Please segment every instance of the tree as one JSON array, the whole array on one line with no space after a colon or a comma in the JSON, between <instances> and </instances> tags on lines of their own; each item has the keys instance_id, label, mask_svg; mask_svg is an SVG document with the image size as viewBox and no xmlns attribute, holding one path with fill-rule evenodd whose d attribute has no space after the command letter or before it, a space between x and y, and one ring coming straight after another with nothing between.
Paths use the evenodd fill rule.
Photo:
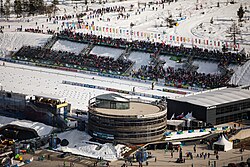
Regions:
<instances>
[{"instance_id":1,"label":"tree","mask_svg":"<svg viewBox=\"0 0 250 167\"><path fill-rule=\"evenodd\" d=\"M86 5L89 3L87 2L89 1L85 0L84 3Z\"/></svg>"},{"instance_id":2,"label":"tree","mask_svg":"<svg viewBox=\"0 0 250 167\"><path fill-rule=\"evenodd\" d=\"M17 15L17 17L21 17L20 16L22 12L22 5L21 0L15 0L14 3L14 10Z\"/></svg>"},{"instance_id":3,"label":"tree","mask_svg":"<svg viewBox=\"0 0 250 167\"><path fill-rule=\"evenodd\" d=\"M22 6L22 12L24 18L26 13L27 14L29 11L29 4L28 0L22 0L22 4L21 2Z\"/></svg>"},{"instance_id":4,"label":"tree","mask_svg":"<svg viewBox=\"0 0 250 167\"><path fill-rule=\"evenodd\" d=\"M1 18L4 12L3 4L3 0L0 0L0 14Z\"/></svg>"},{"instance_id":5,"label":"tree","mask_svg":"<svg viewBox=\"0 0 250 167\"><path fill-rule=\"evenodd\" d=\"M239 21L241 22L245 12L243 9L242 4L237 12L238 18L239 16Z\"/></svg>"},{"instance_id":6,"label":"tree","mask_svg":"<svg viewBox=\"0 0 250 167\"><path fill-rule=\"evenodd\" d=\"M58 5L59 3L59 1L57 0L53 0L52 3L54 5Z\"/></svg>"},{"instance_id":7,"label":"tree","mask_svg":"<svg viewBox=\"0 0 250 167\"><path fill-rule=\"evenodd\" d=\"M42 0L29 0L29 11L31 14L40 13L44 12L45 8L44 7L44 1Z\"/></svg>"},{"instance_id":8,"label":"tree","mask_svg":"<svg viewBox=\"0 0 250 167\"><path fill-rule=\"evenodd\" d=\"M54 16L55 16L56 8L56 4L57 6L59 4L58 0L53 0L52 3Z\"/></svg>"},{"instance_id":9,"label":"tree","mask_svg":"<svg viewBox=\"0 0 250 167\"><path fill-rule=\"evenodd\" d=\"M233 39L234 46L235 46L236 46L237 42L236 44L236 39L237 37L235 36L240 36L241 35L241 31L240 30L235 22L234 21L231 27L230 27L228 32L230 35L228 36L232 38L230 39ZM237 48L234 47L234 48L235 49Z\"/></svg>"},{"instance_id":10,"label":"tree","mask_svg":"<svg viewBox=\"0 0 250 167\"><path fill-rule=\"evenodd\" d=\"M6 0L4 4L4 11L7 21L10 15L10 0Z\"/></svg>"}]
</instances>

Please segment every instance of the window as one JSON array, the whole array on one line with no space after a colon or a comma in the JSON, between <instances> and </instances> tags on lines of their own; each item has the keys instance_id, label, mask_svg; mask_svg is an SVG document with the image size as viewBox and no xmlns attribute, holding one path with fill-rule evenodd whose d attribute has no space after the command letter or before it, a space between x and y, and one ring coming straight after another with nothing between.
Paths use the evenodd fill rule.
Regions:
<instances>
[{"instance_id":1,"label":"window","mask_svg":"<svg viewBox=\"0 0 250 167\"><path fill-rule=\"evenodd\" d=\"M116 109L116 103L114 102L110 102L110 108L112 109Z\"/></svg>"}]
</instances>

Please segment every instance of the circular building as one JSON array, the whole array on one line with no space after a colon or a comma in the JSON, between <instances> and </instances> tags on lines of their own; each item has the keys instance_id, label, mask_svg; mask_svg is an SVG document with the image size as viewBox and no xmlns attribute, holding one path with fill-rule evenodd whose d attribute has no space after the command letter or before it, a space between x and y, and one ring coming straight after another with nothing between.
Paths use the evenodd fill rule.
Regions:
<instances>
[{"instance_id":1,"label":"circular building","mask_svg":"<svg viewBox=\"0 0 250 167\"><path fill-rule=\"evenodd\" d=\"M166 106L152 102L148 102L144 100L138 99L129 99L124 97L117 94L111 93L113 94L104 94L90 99L89 104L88 126L89 132L95 139L102 140L113 140L117 142L126 143L132 143L136 144L143 143L147 143L155 141L162 139L167 125L167 113Z\"/></svg>"}]
</instances>

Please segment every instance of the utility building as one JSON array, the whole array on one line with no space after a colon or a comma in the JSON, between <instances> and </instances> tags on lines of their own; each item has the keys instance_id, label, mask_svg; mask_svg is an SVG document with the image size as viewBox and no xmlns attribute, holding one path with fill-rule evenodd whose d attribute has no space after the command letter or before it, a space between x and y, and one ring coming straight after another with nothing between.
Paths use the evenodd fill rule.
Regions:
<instances>
[{"instance_id":1,"label":"utility building","mask_svg":"<svg viewBox=\"0 0 250 167\"><path fill-rule=\"evenodd\" d=\"M175 112L175 115L179 115L182 113L186 114L191 111L193 116L198 120L215 125L244 119L249 118L250 108L250 90L237 88L222 88L224 89L212 90L197 94L179 98L175 99L167 99L168 116L169 119Z\"/></svg>"}]
</instances>

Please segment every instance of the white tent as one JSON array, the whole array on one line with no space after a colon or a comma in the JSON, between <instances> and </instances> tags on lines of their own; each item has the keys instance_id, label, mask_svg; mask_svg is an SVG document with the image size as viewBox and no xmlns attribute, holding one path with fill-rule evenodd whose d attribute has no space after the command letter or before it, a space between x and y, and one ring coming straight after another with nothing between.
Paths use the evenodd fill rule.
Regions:
<instances>
[{"instance_id":1,"label":"white tent","mask_svg":"<svg viewBox=\"0 0 250 167\"><path fill-rule=\"evenodd\" d=\"M214 142L214 149L218 150L219 151L227 151L233 149L233 143L227 140L223 134L218 140L217 142Z\"/></svg>"}]
</instances>

